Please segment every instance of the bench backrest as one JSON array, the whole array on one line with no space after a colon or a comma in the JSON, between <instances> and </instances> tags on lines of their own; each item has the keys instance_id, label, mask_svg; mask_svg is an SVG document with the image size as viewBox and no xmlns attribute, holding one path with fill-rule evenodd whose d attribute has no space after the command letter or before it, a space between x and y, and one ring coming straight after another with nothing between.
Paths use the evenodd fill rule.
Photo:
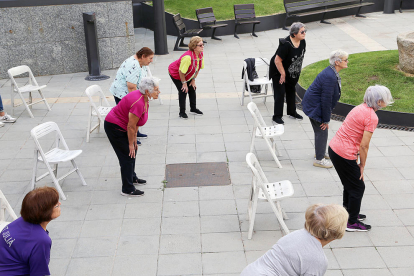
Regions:
<instances>
[{"instance_id":1,"label":"bench backrest","mask_svg":"<svg viewBox=\"0 0 414 276\"><path fill-rule=\"evenodd\" d=\"M211 24L215 24L216 20L215 16L211 7L207 8L197 9L196 11L196 15L200 25L200 28L203 28L203 26Z\"/></svg>"},{"instance_id":2,"label":"bench backrest","mask_svg":"<svg viewBox=\"0 0 414 276\"><path fill-rule=\"evenodd\" d=\"M235 20L237 24L237 21L246 21L251 20L256 18L255 13L254 4L237 4L239 5L234 5L234 10Z\"/></svg>"},{"instance_id":3,"label":"bench backrest","mask_svg":"<svg viewBox=\"0 0 414 276\"><path fill-rule=\"evenodd\" d=\"M363 1L361 0L284 0L285 9L288 14L291 13L301 12L301 11L324 8L330 6L340 5L353 2L355 3L357 2L361 3Z\"/></svg>"},{"instance_id":4,"label":"bench backrest","mask_svg":"<svg viewBox=\"0 0 414 276\"><path fill-rule=\"evenodd\" d=\"M185 32L186 27L183 20L181 16L179 12L178 14L174 15L173 18L174 24L178 30L179 33Z\"/></svg>"}]
</instances>

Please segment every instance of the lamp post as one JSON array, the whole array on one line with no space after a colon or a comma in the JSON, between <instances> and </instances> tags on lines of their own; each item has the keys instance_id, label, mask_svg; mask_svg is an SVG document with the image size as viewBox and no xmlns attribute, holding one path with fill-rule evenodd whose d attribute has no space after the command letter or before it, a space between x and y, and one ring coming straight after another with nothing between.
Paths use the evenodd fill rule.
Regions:
<instances>
[{"instance_id":1,"label":"lamp post","mask_svg":"<svg viewBox=\"0 0 414 276\"><path fill-rule=\"evenodd\" d=\"M165 15L164 0L153 0L154 14L154 36L155 54L160 55L164 55L168 54L167 38L166 29Z\"/></svg>"}]
</instances>

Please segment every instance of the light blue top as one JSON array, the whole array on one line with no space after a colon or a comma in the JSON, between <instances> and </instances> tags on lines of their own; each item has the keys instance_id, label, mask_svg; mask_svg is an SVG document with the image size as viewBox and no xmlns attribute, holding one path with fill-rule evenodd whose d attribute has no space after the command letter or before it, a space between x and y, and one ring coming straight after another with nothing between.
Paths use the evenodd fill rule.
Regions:
<instances>
[{"instance_id":1,"label":"light blue top","mask_svg":"<svg viewBox=\"0 0 414 276\"><path fill-rule=\"evenodd\" d=\"M134 56L131 56L122 63L117 72L115 79L112 84L110 88L110 92L117 98L121 99L128 94L127 82L138 85L140 83L141 79L147 76L147 66L140 67L138 60L135 59Z\"/></svg>"}]
</instances>

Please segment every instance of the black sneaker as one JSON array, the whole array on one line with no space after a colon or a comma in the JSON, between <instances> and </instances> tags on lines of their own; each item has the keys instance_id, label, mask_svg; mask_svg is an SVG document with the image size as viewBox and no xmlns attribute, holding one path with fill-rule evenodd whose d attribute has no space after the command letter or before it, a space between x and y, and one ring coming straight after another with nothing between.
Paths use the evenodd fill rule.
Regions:
<instances>
[{"instance_id":1,"label":"black sneaker","mask_svg":"<svg viewBox=\"0 0 414 276\"><path fill-rule=\"evenodd\" d=\"M184 111L183 113L179 113L179 117L183 119L188 119L188 117L186 113Z\"/></svg>"},{"instance_id":2,"label":"black sneaker","mask_svg":"<svg viewBox=\"0 0 414 276\"><path fill-rule=\"evenodd\" d=\"M137 189L135 191L128 193L121 192L121 195L126 196L134 197L143 196L144 194L144 192Z\"/></svg>"},{"instance_id":3,"label":"black sneaker","mask_svg":"<svg viewBox=\"0 0 414 276\"><path fill-rule=\"evenodd\" d=\"M194 109L196 110L191 110L190 113L196 115L201 115L199 116L203 115L203 111L202 113L199 109Z\"/></svg>"},{"instance_id":4,"label":"black sneaker","mask_svg":"<svg viewBox=\"0 0 414 276\"><path fill-rule=\"evenodd\" d=\"M299 121L303 120L303 117L297 113L294 115L289 115L289 118L298 120Z\"/></svg>"},{"instance_id":5,"label":"black sneaker","mask_svg":"<svg viewBox=\"0 0 414 276\"><path fill-rule=\"evenodd\" d=\"M277 124L282 124L283 126L284 122L283 119L278 117L276 118L274 118L273 121L274 122Z\"/></svg>"},{"instance_id":6,"label":"black sneaker","mask_svg":"<svg viewBox=\"0 0 414 276\"><path fill-rule=\"evenodd\" d=\"M346 231L351 232L366 232L371 229L371 226L362 222L358 222L351 224L348 222L347 224Z\"/></svg>"},{"instance_id":7,"label":"black sneaker","mask_svg":"<svg viewBox=\"0 0 414 276\"><path fill-rule=\"evenodd\" d=\"M359 214L357 219L360 221L362 221L366 219L366 215L362 214Z\"/></svg>"},{"instance_id":8,"label":"black sneaker","mask_svg":"<svg viewBox=\"0 0 414 276\"><path fill-rule=\"evenodd\" d=\"M138 130L137 134L137 138L139 138L143 139L147 138L147 135L139 132Z\"/></svg>"},{"instance_id":9,"label":"black sneaker","mask_svg":"<svg viewBox=\"0 0 414 276\"><path fill-rule=\"evenodd\" d=\"M140 184L143 185L147 183L147 181L146 180L137 178L138 179L134 179L133 182L134 185Z\"/></svg>"},{"instance_id":10,"label":"black sneaker","mask_svg":"<svg viewBox=\"0 0 414 276\"><path fill-rule=\"evenodd\" d=\"M137 145L140 146L141 144L141 143L138 139L137 137Z\"/></svg>"}]
</instances>

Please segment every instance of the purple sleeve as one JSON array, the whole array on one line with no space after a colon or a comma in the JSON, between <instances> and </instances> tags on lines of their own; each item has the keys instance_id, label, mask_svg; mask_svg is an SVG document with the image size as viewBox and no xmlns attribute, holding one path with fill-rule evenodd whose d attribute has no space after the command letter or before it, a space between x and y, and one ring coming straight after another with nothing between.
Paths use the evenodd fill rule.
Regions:
<instances>
[{"instance_id":1,"label":"purple sleeve","mask_svg":"<svg viewBox=\"0 0 414 276\"><path fill-rule=\"evenodd\" d=\"M29 260L30 272L30 276L41 276L50 275L49 267L48 267L50 260L50 255L51 243L44 241L42 241L35 245L32 250Z\"/></svg>"},{"instance_id":2,"label":"purple sleeve","mask_svg":"<svg viewBox=\"0 0 414 276\"><path fill-rule=\"evenodd\" d=\"M137 101L131 106L129 112L135 115L140 118L144 112L144 107L145 103L142 101Z\"/></svg>"}]
</instances>

